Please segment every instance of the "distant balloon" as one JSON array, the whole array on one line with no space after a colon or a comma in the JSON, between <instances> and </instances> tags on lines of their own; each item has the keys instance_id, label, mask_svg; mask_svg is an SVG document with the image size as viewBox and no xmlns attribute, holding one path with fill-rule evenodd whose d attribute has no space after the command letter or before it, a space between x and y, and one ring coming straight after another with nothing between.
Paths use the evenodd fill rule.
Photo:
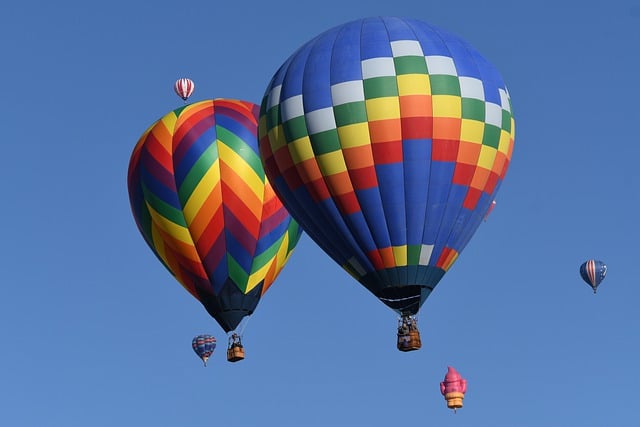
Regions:
<instances>
[{"instance_id":1,"label":"distant balloon","mask_svg":"<svg viewBox=\"0 0 640 427\"><path fill-rule=\"evenodd\" d=\"M210 335L199 335L194 338L192 342L192 347L196 354L201 358L204 363L205 368L206 367L208 359L212 354L216 347L216 338Z\"/></svg>"},{"instance_id":2,"label":"distant balloon","mask_svg":"<svg viewBox=\"0 0 640 427\"><path fill-rule=\"evenodd\" d=\"M464 407L462 402L467 389L467 382L454 368L449 366L448 371L443 382L440 383L440 389L442 394L447 402L447 406L456 412L457 409Z\"/></svg>"},{"instance_id":3,"label":"distant balloon","mask_svg":"<svg viewBox=\"0 0 640 427\"><path fill-rule=\"evenodd\" d=\"M496 201L494 199L489 207L489 208L484 216L484 221L486 222L488 217L494 209L496 205Z\"/></svg>"},{"instance_id":4,"label":"distant balloon","mask_svg":"<svg viewBox=\"0 0 640 427\"><path fill-rule=\"evenodd\" d=\"M580 270L580 274L584 281L593 289L594 293L596 293L598 287L605 277L607 271L607 267L604 262L597 260L592 259L585 262L581 265Z\"/></svg>"},{"instance_id":5,"label":"distant balloon","mask_svg":"<svg viewBox=\"0 0 640 427\"><path fill-rule=\"evenodd\" d=\"M195 88L195 84L191 79L187 78L180 78L175 82L174 86L174 90L178 96L180 96L185 102L192 94Z\"/></svg>"}]
</instances>

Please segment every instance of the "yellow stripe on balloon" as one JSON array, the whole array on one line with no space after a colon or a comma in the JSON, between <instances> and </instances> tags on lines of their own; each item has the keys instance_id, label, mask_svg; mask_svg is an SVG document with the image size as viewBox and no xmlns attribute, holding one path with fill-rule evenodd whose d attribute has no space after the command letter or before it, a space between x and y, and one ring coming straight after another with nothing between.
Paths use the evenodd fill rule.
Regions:
<instances>
[{"instance_id":1,"label":"yellow stripe on balloon","mask_svg":"<svg viewBox=\"0 0 640 427\"><path fill-rule=\"evenodd\" d=\"M285 233L281 239L279 248L274 257L269 260L259 269L249 276L247 286L247 293L252 289L256 287L260 282L264 280L264 287L268 288L278 275L286 262L288 256L287 252L288 244L288 233ZM269 281L267 275L270 269L274 268L275 263L275 271Z\"/></svg>"},{"instance_id":2,"label":"yellow stripe on balloon","mask_svg":"<svg viewBox=\"0 0 640 427\"><path fill-rule=\"evenodd\" d=\"M273 259L272 261L266 263L263 267L256 271L248 277L248 281L246 288L246 293L250 292L254 288L265 278L266 273L273 263Z\"/></svg>"},{"instance_id":3,"label":"yellow stripe on balloon","mask_svg":"<svg viewBox=\"0 0 640 427\"><path fill-rule=\"evenodd\" d=\"M171 145L173 141L173 136L178 118L175 114L167 114L159 120L158 124L163 126L155 126L153 132L155 135L156 131L159 135L158 140L163 146L168 149L168 152L172 152ZM169 146L165 145L169 144Z\"/></svg>"},{"instance_id":4,"label":"yellow stripe on balloon","mask_svg":"<svg viewBox=\"0 0 640 427\"><path fill-rule=\"evenodd\" d=\"M177 224L161 215L156 211L153 208L149 207L149 212L154 222L159 228L161 230L172 236L177 240L187 243L193 243L191 236L187 228L183 226Z\"/></svg>"},{"instance_id":5,"label":"yellow stripe on balloon","mask_svg":"<svg viewBox=\"0 0 640 427\"><path fill-rule=\"evenodd\" d=\"M281 244L275 256L276 268L276 272L274 276L274 279L283 268L292 252L287 252L289 245L289 231L283 235Z\"/></svg>"},{"instance_id":6,"label":"yellow stripe on balloon","mask_svg":"<svg viewBox=\"0 0 640 427\"><path fill-rule=\"evenodd\" d=\"M262 200L264 189L264 182L241 156L225 144L218 141L218 150L221 161L233 169L243 180L259 200Z\"/></svg>"},{"instance_id":7,"label":"yellow stripe on balloon","mask_svg":"<svg viewBox=\"0 0 640 427\"><path fill-rule=\"evenodd\" d=\"M186 223L191 224L200 211L203 205L211 193L211 192L220 181L220 172L219 159L216 159L203 176L193 191L186 203L183 209Z\"/></svg>"}]
</instances>

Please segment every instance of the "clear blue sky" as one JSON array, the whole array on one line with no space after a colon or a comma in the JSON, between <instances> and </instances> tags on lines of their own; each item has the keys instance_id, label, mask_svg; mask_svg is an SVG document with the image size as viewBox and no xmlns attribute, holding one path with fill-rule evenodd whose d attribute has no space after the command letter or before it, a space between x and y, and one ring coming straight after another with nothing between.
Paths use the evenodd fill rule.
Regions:
<instances>
[{"instance_id":1,"label":"clear blue sky","mask_svg":"<svg viewBox=\"0 0 640 427\"><path fill-rule=\"evenodd\" d=\"M638 161L640 5L631 0L600 2L558 1L325 1L215 2L23 0L0 5L1 98L0 187L3 202L0 226L0 425L13 426L163 426L212 425L300 427L417 425L514 427L567 426L640 426L640 416L635 409L640 367L637 257L640 168ZM324 255L305 235L275 285L268 292L245 329L247 360L228 364L220 347L204 369L189 345L194 334L211 333L224 343L224 332L157 261L136 229L127 198L126 174L130 153L139 136L154 120L182 104L171 89L176 77L190 76L197 84L193 100L227 97L259 103L272 74L299 45L332 26L371 15L393 15L421 19L464 37L500 70L510 90L516 123L516 141L511 167L497 197L497 207L423 306L419 318L424 348L407 354L395 350L396 316ZM453 415L438 389L449 363L470 381L464 408ZM578 276L579 265L588 258L603 259L610 269L596 296Z\"/></svg>"}]
</instances>

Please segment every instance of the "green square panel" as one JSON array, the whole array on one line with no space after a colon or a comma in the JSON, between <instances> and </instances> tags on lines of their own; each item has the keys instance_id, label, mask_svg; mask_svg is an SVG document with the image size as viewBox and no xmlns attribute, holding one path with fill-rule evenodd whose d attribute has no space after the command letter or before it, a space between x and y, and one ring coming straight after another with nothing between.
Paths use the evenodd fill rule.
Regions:
<instances>
[{"instance_id":1,"label":"green square panel","mask_svg":"<svg viewBox=\"0 0 640 427\"><path fill-rule=\"evenodd\" d=\"M430 75L430 80L432 95L448 95L461 96L461 92L459 80L457 76L443 75Z\"/></svg>"},{"instance_id":2,"label":"green square panel","mask_svg":"<svg viewBox=\"0 0 640 427\"><path fill-rule=\"evenodd\" d=\"M335 106L334 107L334 114L337 127L358 123L367 122L367 117L365 103L362 101L358 101Z\"/></svg>"},{"instance_id":3,"label":"green square panel","mask_svg":"<svg viewBox=\"0 0 640 427\"><path fill-rule=\"evenodd\" d=\"M424 56L404 56L394 58L395 69L397 75L412 74L422 74L427 75L428 73L426 63Z\"/></svg>"},{"instance_id":4,"label":"green square panel","mask_svg":"<svg viewBox=\"0 0 640 427\"><path fill-rule=\"evenodd\" d=\"M500 139L501 129L496 126L490 124L486 124L484 128L483 145L487 145L496 149L498 148Z\"/></svg>"},{"instance_id":5,"label":"green square panel","mask_svg":"<svg viewBox=\"0 0 640 427\"><path fill-rule=\"evenodd\" d=\"M470 119L485 122L485 102L477 99L467 98L462 98L462 119Z\"/></svg>"},{"instance_id":6,"label":"green square panel","mask_svg":"<svg viewBox=\"0 0 640 427\"><path fill-rule=\"evenodd\" d=\"M371 99L385 97L391 97L398 96L398 90L396 78L394 75L389 77L378 77L367 79L363 81L364 89L365 99Z\"/></svg>"},{"instance_id":7,"label":"green square panel","mask_svg":"<svg viewBox=\"0 0 640 427\"><path fill-rule=\"evenodd\" d=\"M321 132L310 136L311 143L315 156L320 155L340 150L341 147L337 131L337 129L333 129Z\"/></svg>"},{"instance_id":8,"label":"green square panel","mask_svg":"<svg viewBox=\"0 0 640 427\"><path fill-rule=\"evenodd\" d=\"M299 116L285 122L282 127L287 141L293 141L303 137L307 136L307 131L306 122L304 116Z\"/></svg>"}]
</instances>

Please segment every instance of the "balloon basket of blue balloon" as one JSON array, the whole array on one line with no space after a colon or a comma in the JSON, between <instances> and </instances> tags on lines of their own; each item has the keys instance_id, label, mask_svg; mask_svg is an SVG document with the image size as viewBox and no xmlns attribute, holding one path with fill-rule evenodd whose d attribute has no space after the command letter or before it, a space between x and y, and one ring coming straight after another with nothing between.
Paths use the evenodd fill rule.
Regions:
<instances>
[{"instance_id":1,"label":"balloon basket of blue balloon","mask_svg":"<svg viewBox=\"0 0 640 427\"><path fill-rule=\"evenodd\" d=\"M399 320L397 336L397 346L398 350L405 352L417 350L421 348L421 340L415 316L402 316L400 320Z\"/></svg>"}]
</instances>

